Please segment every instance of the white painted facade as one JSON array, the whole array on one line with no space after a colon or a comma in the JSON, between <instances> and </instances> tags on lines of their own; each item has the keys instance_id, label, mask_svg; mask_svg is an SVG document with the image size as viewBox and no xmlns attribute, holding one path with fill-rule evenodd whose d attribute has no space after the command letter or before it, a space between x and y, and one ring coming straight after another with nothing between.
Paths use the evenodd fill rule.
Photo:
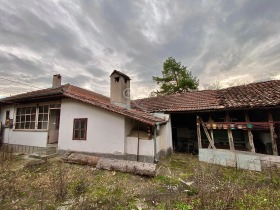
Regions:
<instances>
[{"instance_id":1,"label":"white painted facade","mask_svg":"<svg viewBox=\"0 0 280 210\"><path fill-rule=\"evenodd\" d=\"M125 154L125 117L118 114L101 109L85 103L70 99L63 99L61 105L60 125L58 147L59 150L64 150L85 152L94 153L119 154ZM86 140L72 140L73 130L73 122L75 118L87 118L87 136Z\"/></svg>"},{"instance_id":2,"label":"white painted facade","mask_svg":"<svg viewBox=\"0 0 280 210\"><path fill-rule=\"evenodd\" d=\"M2 131L3 133L3 143L21 145L31 146L40 147L46 147L47 144L48 132L47 130L16 130L13 128L6 128L4 127ZM5 106L1 107L0 121L5 125L6 111L10 111L10 119L14 119L15 121L15 112L16 108L13 106Z\"/></svg>"},{"instance_id":3,"label":"white painted facade","mask_svg":"<svg viewBox=\"0 0 280 210\"><path fill-rule=\"evenodd\" d=\"M131 132L138 122L127 117L105 110L77 100L67 98L55 103L61 103L60 118L58 145L58 150L84 152L91 153L126 155L124 154L137 155L138 140L137 136L130 136ZM46 147L48 143L48 129L42 130L37 129L25 130L17 130L13 128L3 128L3 143L19 145L23 145L37 147ZM172 147L171 128L171 122L168 115L162 115L158 117L164 117L169 121L167 124L161 125L159 127L156 143L156 153L168 149ZM73 140L73 125L74 119L78 119L80 118L87 118L87 135L86 140ZM148 139L148 133L143 133L143 137L139 142L139 155L143 156L154 157L154 139ZM15 113L16 107L12 106L2 106L0 114L0 121L5 125L6 111L10 110L10 119L14 119L15 124ZM53 104L53 102L45 102L38 105ZM32 106L36 104L27 104L23 106Z\"/></svg>"}]
</instances>

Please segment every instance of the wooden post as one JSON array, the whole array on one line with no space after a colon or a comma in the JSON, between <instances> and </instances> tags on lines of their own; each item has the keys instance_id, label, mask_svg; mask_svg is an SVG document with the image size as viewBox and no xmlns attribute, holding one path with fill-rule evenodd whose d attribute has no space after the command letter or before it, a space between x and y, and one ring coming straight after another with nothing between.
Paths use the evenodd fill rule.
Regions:
<instances>
[{"instance_id":1,"label":"wooden post","mask_svg":"<svg viewBox=\"0 0 280 210\"><path fill-rule=\"evenodd\" d=\"M198 114L197 117L196 121L197 127L197 134L198 144L198 148L202 148L201 134L200 125L200 118Z\"/></svg>"},{"instance_id":2,"label":"wooden post","mask_svg":"<svg viewBox=\"0 0 280 210\"><path fill-rule=\"evenodd\" d=\"M248 138L250 147L250 151L254 153L255 153L255 148L253 140L253 136L252 132L250 128L247 128ZM245 120L248 124L250 122L248 113L247 112L246 110L245 113Z\"/></svg>"},{"instance_id":3,"label":"wooden post","mask_svg":"<svg viewBox=\"0 0 280 210\"><path fill-rule=\"evenodd\" d=\"M210 144L213 149L217 149L216 148L214 144L214 141L212 140L210 135L202 119L200 119L200 121L201 123L207 138Z\"/></svg>"},{"instance_id":4,"label":"wooden post","mask_svg":"<svg viewBox=\"0 0 280 210\"><path fill-rule=\"evenodd\" d=\"M210 134L211 138L214 142L214 135L212 126L211 125ZM213 120L211 114L209 116L209 122L213 122ZM211 145L209 144L208 148L211 148Z\"/></svg>"},{"instance_id":5,"label":"wooden post","mask_svg":"<svg viewBox=\"0 0 280 210\"><path fill-rule=\"evenodd\" d=\"M229 142L230 150L235 150L234 146L233 137L231 129L231 126L228 126L228 136ZM229 122L230 124L230 119L229 114L230 113L226 112L226 122Z\"/></svg>"},{"instance_id":6,"label":"wooden post","mask_svg":"<svg viewBox=\"0 0 280 210\"><path fill-rule=\"evenodd\" d=\"M271 137L272 147L273 155L274 155L278 156L278 152L277 148L276 137L274 129L274 125L272 125L274 124L270 125L270 131ZM269 122L273 122L273 118L271 112L269 112L268 115Z\"/></svg>"}]
</instances>

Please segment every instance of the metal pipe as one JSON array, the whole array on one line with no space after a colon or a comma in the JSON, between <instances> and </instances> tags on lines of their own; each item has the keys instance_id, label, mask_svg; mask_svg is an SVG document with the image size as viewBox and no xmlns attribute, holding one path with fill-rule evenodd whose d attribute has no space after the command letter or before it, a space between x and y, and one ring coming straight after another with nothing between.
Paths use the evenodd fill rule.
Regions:
<instances>
[{"instance_id":1,"label":"metal pipe","mask_svg":"<svg viewBox=\"0 0 280 210\"><path fill-rule=\"evenodd\" d=\"M138 143L137 148L137 161L139 161L139 140L140 142L139 133L139 124L138 127L138 140L137 145Z\"/></svg>"},{"instance_id":2,"label":"metal pipe","mask_svg":"<svg viewBox=\"0 0 280 210\"><path fill-rule=\"evenodd\" d=\"M158 162L157 155L157 151L156 138L157 134L156 136L157 132L157 128L159 131L159 125L161 124L157 123L156 122L154 129L154 163Z\"/></svg>"}]
</instances>

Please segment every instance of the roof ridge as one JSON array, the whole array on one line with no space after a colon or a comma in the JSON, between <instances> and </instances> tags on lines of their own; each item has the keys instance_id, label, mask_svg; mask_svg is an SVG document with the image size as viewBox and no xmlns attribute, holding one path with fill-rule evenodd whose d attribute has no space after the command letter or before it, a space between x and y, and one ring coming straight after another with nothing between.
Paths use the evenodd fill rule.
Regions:
<instances>
[{"instance_id":1,"label":"roof ridge","mask_svg":"<svg viewBox=\"0 0 280 210\"><path fill-rule=\"evenodd\" d=\"M262 84L276 82L280 82L280 80L274 79L276 80L269 80L256 82L252 82L247 84L240 85L236 85L224 88L218 89L218 91L223 90L225 90L233 88L244 87L249 86Z\"/></svg>"}]
</instances>

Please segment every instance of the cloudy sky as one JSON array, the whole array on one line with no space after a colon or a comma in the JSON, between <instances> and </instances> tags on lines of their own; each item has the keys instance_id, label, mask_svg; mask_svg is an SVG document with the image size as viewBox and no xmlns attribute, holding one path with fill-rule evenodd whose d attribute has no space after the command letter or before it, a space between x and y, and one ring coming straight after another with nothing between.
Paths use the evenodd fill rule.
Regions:
<instances>
[{"instance_id":1,"label":"cloudy sky","mask_svg":"<svg viewBox=\"0 0 280 210\"><path fill-rule=\"evenodd\" d=\"M200 80L199 89L203 89L216 82L224 87L233 85L280 78L280 0L266 0L218 0L214 1L204 0L164 0L160 1L150 0L131 1L127 0L83 0L79 1L59 0L22 1L18 0L0 0L0 96L7 96L23 92L50 87L53 74L61 73L64 83L69 83L80 86L109 96L109 75L115 69L122 71L132 77L132 95L133 99L147 96L156 87L152 80L152 76L160 76L164 60L171 56L189 68Z\"/></svg>"}]
</instances>

